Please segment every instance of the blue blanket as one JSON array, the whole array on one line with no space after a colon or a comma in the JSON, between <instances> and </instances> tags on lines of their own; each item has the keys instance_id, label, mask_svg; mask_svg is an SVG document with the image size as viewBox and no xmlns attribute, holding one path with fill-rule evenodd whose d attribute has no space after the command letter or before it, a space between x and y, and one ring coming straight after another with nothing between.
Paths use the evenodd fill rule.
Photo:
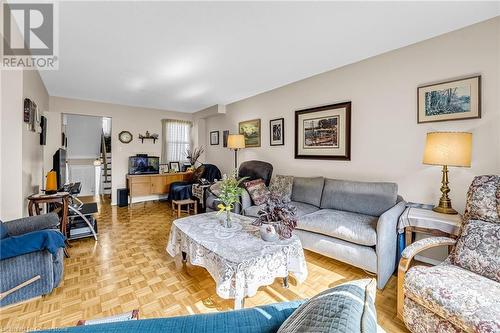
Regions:
<instances>
[{"instance_id":1,"label":"blue blanket","mask_svg":"<svg viewBox=\"0 0 500 333\"><path fill-rule=\"evenodd\" d=\"M1 260L29 253L43 250L47 250L55 256L59 248L65 248L65 237L60 231L49 229L51 230L44 230L36 231L17 236L11 236L0 240L0 260Z\"/></svg>"}]
</instances>

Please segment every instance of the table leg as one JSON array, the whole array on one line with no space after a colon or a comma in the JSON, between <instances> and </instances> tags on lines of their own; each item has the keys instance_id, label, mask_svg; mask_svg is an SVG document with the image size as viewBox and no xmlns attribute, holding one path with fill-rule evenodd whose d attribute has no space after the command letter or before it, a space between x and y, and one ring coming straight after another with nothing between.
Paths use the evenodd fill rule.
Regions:
<instances>
[{"instance_id":1,"label":"table leg","mask_svg":"<svg viewBox=\"0 0 500 333\"><path fill-rule=\"evenodd\" d=\"M41 210L39 205L38 204L37 202L34 206L35 206L35 211L37 215L40 215L41 214Z\"/></svg>"},{"instance_id":2,"label":"table leg","mask_svg":"<svg viewBox=\"0 0 500 333\"><path fill-rule=\"evenodd\" d=\"M193 203L194 207L194 215L197 215L198 202L197 203L196 199L194 205Z\"/></svg>"},{"instance_id":3,"label":"table leg","mask_svg":"<svg viewBox=\"0 0 500 333\"><path fill-rule=\"evenodd\" d=\"M282 284L284 288L288 289L289 287L289 277L287 276L283 278L283 280Z\"/></svg>"},{"instance_id":4,"label":"table leg","mask_svg":"<svg viewBox=\"0 0 500 333\"><path fill-rule=\"evenodd\" d=\"M413 233L410 227L406 227L405 230L405 239L406 247L407 247L412 244L413 240Z\"/></svg>"},{"instance_id":5,"label":"table leg","mask_svg":"<svg viewBox=\"0 0 500 333\"><path fill-rule=\"evenodd\" d=\"M28 208L29 216L33 216L33 210L34 202L30 200L28 206Z\"/></svg>"},{"instance_id":6,"label":"table leg","mask_svg":"<svg viewBox=\"0 0 500 333\"><path fill-rule=\"evenodd\" d=\"M239 310L244 308L244 303L245 299L244 297L242 298L235 298L234 303L234 310Z\"/></svg>"},{"instance_id":7,"label":"table leg","mask_svg":"<svg viewBox=\"0 0 500 333\"><path fill-rule=\"evenodd\" d=\"M180 218L181 216L182 205L180 204L178 204L177 207L177 217Z\"/></svg>"}]
</instances>

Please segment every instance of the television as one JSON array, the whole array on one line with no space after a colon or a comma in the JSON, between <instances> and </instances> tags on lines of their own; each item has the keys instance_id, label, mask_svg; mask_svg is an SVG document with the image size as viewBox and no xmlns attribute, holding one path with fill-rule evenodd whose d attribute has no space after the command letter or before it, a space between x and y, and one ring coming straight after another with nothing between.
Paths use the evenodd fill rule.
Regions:
<instances>
[{"instance_id":1,"label":"television","mask_svg":"<svg viewBox=\"0 0 500 333\"><path fill-rule=\"evenodd\" d=\"M135 156L129 156L129 175L152 174L159 174L159 157L154 156L140 155Z\"/></svg>"},{"instance_id":2,"label":"television","mask_svg":"<svg viewBox=\"0 0 500 333\"><path fill-rule=\"evenodd\" d=\"M66 150L62 148L59 148L53 156L53 170L56 172L57 176L57 188L60 189L66 182Z\"/></svg>"}]
</instances>

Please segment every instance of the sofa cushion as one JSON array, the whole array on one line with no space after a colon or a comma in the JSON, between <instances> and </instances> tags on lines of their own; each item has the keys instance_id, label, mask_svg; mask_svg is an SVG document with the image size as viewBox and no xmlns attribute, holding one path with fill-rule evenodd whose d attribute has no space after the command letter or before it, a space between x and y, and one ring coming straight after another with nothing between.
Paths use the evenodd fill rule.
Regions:
<instances>
[{"instance_id":1,"label":"sofa cushion","mask_svg":"<svg viewBox=\"0 0 500 333\"><path fill-rule=\"evenodd\" d=\"M296 215L298 217L304 216L304 215L312 213L319 210L319 208L315 206L300 202L293 202L293 201L289 204L297 208ZM265 208L265 204L261 204L263 205L256 205L246 208L244 214L246 216L254 217L258 217L259 216L258 212L264 208Z\"/></svg>"},{"instance_id":2,"label":"sofa cushion","mask_svg":"<svg viewBox=\"0 0 500 333\"><path fill-rule=\"evenodd\" d=\"M469 220L464 226L460 237L457 242L455 249L451 257L454 264L483 276L494 280L500 283L500 224L492 223L476 220Z\"/></svg>"},{"instance_id":3,"label":"sofa cushion","mask_svg":"<svg viewBox=\"0 0 500 333\"><path fill-rule=\"evenodd\" d=\"M293 183L292 200L293 201L301 202L313 205L318 207L320 206L324 183L324 177L294 177Z\"/></svg>"},{"instance_id":4,"label":"sofa cushion","mask_svg":"<svg viewBox=\"0 0 500 333\"><path fill-rule=\"evenodd\" d=\"M465 331L486 332L500 332L500 284L494 281L454 265L443 264L432 267L417 266L412 268L406 273L404 285L405 295L422 306L447 319L453 324Z\"/></svg>"},{"instance_id":5,"label":"sofa cushion","mask_svg":"<svg viewBox=\"0 0 500 333\"><path fill-rule=\"evenodd\" d=\"M395 205L397 201L397 184L393 183L379 182L364 182L350 181L331 179L326 179L321 201L321 208L333 209L358 213L375 216L379 216L386 211Z\"/></svg>"},{"instance_id":6,"label":"sofa cushion","mask_svg":"<svg viewBox=\"0 0 500 333\"><path fill-rule=\"evenodd\" d=\"M309 231L341 239L350 242L362 245L371 246L375 246L377 241L376 227L378 218L372 216L349 212L329 209L322 209L313 213L300 217L297 224L297 229Z\"/></svg>"},{"instance_id":7,"label":"sofa cushion","mask_svg":"<svg viewBox=\"0 0 500 333\"><path fill-rule=\"evenodd\" d=\"M303 304L286 319L279 329L277 333L294 333L313 332L317 333L336 332L354 332L377 333L377 323L375 305L374 303L376 290L375 286L376 284L374 279L363 279L342 284L333 288L324 291Z\"/></svg>"},{"instance_id":8,"label":"sofa cushion","mask_svg":"<svg viewBox=\"0 0 500 333\"><path fill-rule=\"evenodd\" d=\"M292 176L277 175L272 178L270 184L269 189L273 194L277 194L285 202L290 202L291 200L293 185L293 181L294 177Z\"/></svg>"},{"instance_id":9,"label":"sofa cushion","mask_svg":"<svg viewBox=\"0 0 500 333\"><path fill-rule=\"evenodd\" d=\"M245 182L244 185L250 196L254 205L260 205L266 203L269 198L270 194L270 192L265 184L263 179L255 179L257 180L253 180Z\"/></svg>"},{"instance_id":10,"label":"sofa cushion","mask_svg":"<svg viewBox=\"0 0 500 333\"><path fill-rule=\"evenodd\" d=\"M320 209L316 206L301 202L292 201L291 200L290 205L296 207L297 209L296 213L296 217L300 218L301 217L308 214L313 213L319 210Z\"/></svg>"},{"instance_id":11,"label":"sofa cushion","mask_svg":"<svg viewBox=\"0 0 500 333\"><path fill-rule=\"evenodd\" d=\"M407 297L404 300L403 314L405 326L413 333L427 333L431 332L448 333L453 333L464 332L460 328L445 319L430 311Z\"/></svg>"}]
</instances>

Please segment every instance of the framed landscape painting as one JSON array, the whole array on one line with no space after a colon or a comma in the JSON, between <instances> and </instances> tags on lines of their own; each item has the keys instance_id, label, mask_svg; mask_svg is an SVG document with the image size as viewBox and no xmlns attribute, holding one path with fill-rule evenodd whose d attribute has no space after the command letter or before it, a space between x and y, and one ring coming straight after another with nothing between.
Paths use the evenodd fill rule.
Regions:
<instances>
[{"instance_id":1,"label":"framed landscape painting","mask_svg":"<svg viewBox=\"0 0 500 333\"><path fill-rule=\"evenodd\" d=\"M254 147L261 147L261 119L253 119L255 120L244 121L239 123L239 134L243 134L245 139L245 148Z\"/></svg>"},{"instance_id":2,"label":"framed landscape painting","mask_svg":"<svg viewBox=\"0 0 500 333\"><path fill-rule=\"evenodd\" d=\"M270 120L270 146L277 146L284 145L284 118L278 118L280 119L276 119Z\"/></svg>"},{"instance_id":3,"label":"framed landscape painting","mask_svg":"<svg viewBox=\"0 0 500 333\"><path fill-rule=\"evenodd\" d=\"M472 77L444 82L418 87L417 91L418 93L417 123L435 122L440 121L468 119L477 118L481 118L481 108L480 99L481 93L480 80L481 76Z\"/></svg>"},{"instance_id":4,"label":"framed landscape painting","mask_svg":"<svg viewBox=\"0 0 500 333\"><path fill-rule=\"evenodd\" d=\"M351 102L340 103L296 111L295 114L295 158L300 159L323 159L350 160L351 110Z\"/></svg>"}]
</instances>

